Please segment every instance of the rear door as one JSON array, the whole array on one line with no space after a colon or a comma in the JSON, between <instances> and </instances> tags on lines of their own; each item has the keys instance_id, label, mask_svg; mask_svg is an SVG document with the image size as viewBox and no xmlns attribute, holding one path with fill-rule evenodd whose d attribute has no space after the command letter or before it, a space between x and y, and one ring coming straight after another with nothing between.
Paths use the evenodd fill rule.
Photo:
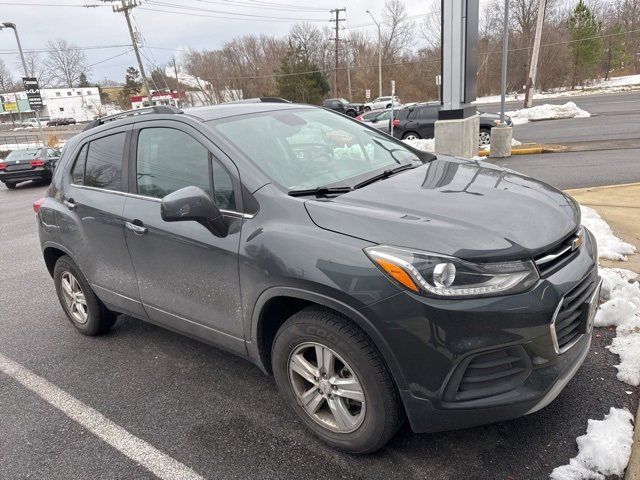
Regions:
<instances>
[{"instance_id":1,"label":"rear door","mask_svg":"<svg viewBox=\"0 0 640 480\"><path fill-rule=\"evenodd\" d=\"M101 300L125 312L144 318L145 314L140 302L136 278L125 241L123 212L125 203L125 187L127 180L127 170L123 169L132 126L128 125L104 131L89 138L83 143L78 145L72 155L74 159L68 170L63 173L66 177L60 192L61 200L66 208L60 213L58 222L62 244L70 250L76 262Z\"/></svg>"},{"instance_id":2,"label":"rear door","mask_svg":"<svg viewBox=\"0 0 640 480\"><path fill-rule=\"evenodd\" d=\"M124 214L130 227L126 231L127 244L135 267L141 298L150 319L155 322L215 342L235 351L244 352L244 332L242 324L238 263L238 253L242 220L239 181L237 169L202 133L189 125L175 121L150 121L137 124L132 145L132 157L130 190L133 194L127 200ZM196 222L166 222L162 220L160 210L162 197L187 186L197 186L209 194L224 213L229 226L227 237L218 237Z\"/></svg>"}]
</instances>

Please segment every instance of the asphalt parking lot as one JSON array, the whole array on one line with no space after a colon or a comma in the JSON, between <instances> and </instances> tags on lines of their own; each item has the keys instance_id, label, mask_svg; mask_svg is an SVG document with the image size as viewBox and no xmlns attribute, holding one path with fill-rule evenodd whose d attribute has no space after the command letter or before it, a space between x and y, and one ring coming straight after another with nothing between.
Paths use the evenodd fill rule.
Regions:
<instances>
[{"instance_id":1,"label":"asphalt parking lot","mask_svg":"<svg viewBox=\"0 0 640 480\"><path fill-rule=\"evenodd\" d=\"M613 366L618 359L604 348L615 334L601 328L594 333L592 349L583 367L556 400L542 411L521 419L466 430L434 434L414 435L406 426L387 447L375 455L360 457L338 454L309 436L277 394L274 382L249 363L217 349L134 319L121 316L112 332L104 337L87 338L75 333L59 306L52 282L40 254L32 202L43 194L46 187L23 184L13 191L0 188L0 354L30 370L135 436L204 478L268 478L537 479L546 478L554 467L567 463L577 452L575 438L585 433L588 418L601 419L611 406L626 407L635 412L638 405L638 390L616 380ZM0 479L131 479L156 478L149 471L84 428L6 374L0 373Z\"/></svg>"}]
</instances>

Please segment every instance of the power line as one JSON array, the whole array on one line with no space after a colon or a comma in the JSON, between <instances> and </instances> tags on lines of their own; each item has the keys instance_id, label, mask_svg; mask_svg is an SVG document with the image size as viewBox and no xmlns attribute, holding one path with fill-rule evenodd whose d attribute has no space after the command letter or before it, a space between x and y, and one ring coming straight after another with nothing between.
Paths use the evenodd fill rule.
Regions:
<instances>
[{"instance_id":1,"label":"power line","mask_svg":"<svg viewBox=\"0 0 640 480\"><path fill-rule=\"evenodd\" d=\"M220 15L212 15L188 12L165 10L155 8L139 7L140 10L164 13L192 16L193 17L198 17L220 19L250 21L267 22L290 23L299 21L318 22L325 22L325 19L303 20L305 19L280 19L280 20L273 18L248 18L228 17Z\"/></svg>"},{"instance_id":2,"label":"power line","mask_svg":"<svg viewBox=\"0 0 640 480\"><path fill-rule=\"evenodd\" d=\"M35 3L13 2L0 1L0 5L23 6L27 6L32 7L30 6L47 7L60 7L83 8L94 8L103 7L106 5L94 4L65 4Z\"/></svg>"},{"instance_id":3,"label":"power line","mask_svg":"<svg viewBox=\"0 0 640 480\"><path fill-rule=\"evenodd\" d=\"M80 51L91 50L105 49L118 48L131 47L131 44L116 44L118 45L85 46L87 47L72 46L67 49L72 50L82 50ZM46 49L22 49L26 53L46 53L50 50ZM19 53L18 50L8 49L10 50L0 50L0 54L14 54Z\"/></svg>"},{"instance_id":4,"label":"power line","mask_svg":"<svg viewBox=\"0 0 640 480\"><path fill-rule=\"evenodd\" d=\"M208 0L193 0L200 3L220 5L244 7L247 8L258 8L270 10L276 10L300 12L300 11L317 12L326 12L328 9L317 7L307 7L291 4L287 4L254 0L242 1L244 0L228 0L224 1Z\"/></svg>"},{"instance_id":5,"label":"power line","mask_svg":"<svg viewBox=\"0 0 640 480\"><path fill-rule=\"evenodd\" d=\"M116 55L102 60L94 63L87 66L87 68L91 68L92 67L106 62L125 55L131 52L134 49L130 49Z\"/></svg>"},{"instance_id":6,"label":"power line","mask_svg":"<svg viewBox=\"0 0 640 480\"><path fill-rule=\"evenodd\" d=\"M300 18L286 17L263 15L235 12L224 10L217 10L191 6L182 4L176 4L168 2L156 0L148 0L146 4L165 8L169 8L197 12L201 12L217 14L228 15L235 17L262 18L272 20L303 21L321 21L321 19L315 18Z\"/></svg>"}]
</instances>

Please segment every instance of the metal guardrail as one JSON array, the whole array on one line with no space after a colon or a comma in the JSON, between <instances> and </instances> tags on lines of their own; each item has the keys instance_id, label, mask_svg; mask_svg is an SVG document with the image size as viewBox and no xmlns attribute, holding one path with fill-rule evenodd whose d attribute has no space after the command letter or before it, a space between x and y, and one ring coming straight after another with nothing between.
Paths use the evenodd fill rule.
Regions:
<instances>
[{"instance_id":1,"label":"metal guardrail","mask_svg":"<svg viewBox=\"0 0 640 480\"><path fill-rule=\"evenodd\" d=\"M4 135L0 136L0 151L14 150L20 148L29 148L42 146L41 140L37 134L20 134L16 135Z\"/></svg>"}]
</instances>

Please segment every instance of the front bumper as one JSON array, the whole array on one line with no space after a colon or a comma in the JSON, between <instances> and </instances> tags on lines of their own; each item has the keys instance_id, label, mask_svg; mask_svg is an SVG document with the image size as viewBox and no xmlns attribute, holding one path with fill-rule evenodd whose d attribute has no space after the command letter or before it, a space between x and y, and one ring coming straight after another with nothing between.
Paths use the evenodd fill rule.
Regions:
<instances>
[{"instance_id":1,"label":"front bumper","mask_svg":"<svg viewBox=\"0 0 640 480\"><path fill-rule=\"evenodd\" d=\"M363 313L380 329L401 371L400 378L396 378L407 414L414 432L430 432L469 427L514 418L537 411L551 402L575 374L586 357L591 343L591 333L601 281L597 275L595 241L590 233L577 256L561 269L542 279L529 291L510 296L461 300L434 300L404 292L363 309ZM560 307L583 283L588 285L584 300L579 296L580 315L584 316L577 335L559 347L553 324Z\"/></svg>"}]
</instances>

